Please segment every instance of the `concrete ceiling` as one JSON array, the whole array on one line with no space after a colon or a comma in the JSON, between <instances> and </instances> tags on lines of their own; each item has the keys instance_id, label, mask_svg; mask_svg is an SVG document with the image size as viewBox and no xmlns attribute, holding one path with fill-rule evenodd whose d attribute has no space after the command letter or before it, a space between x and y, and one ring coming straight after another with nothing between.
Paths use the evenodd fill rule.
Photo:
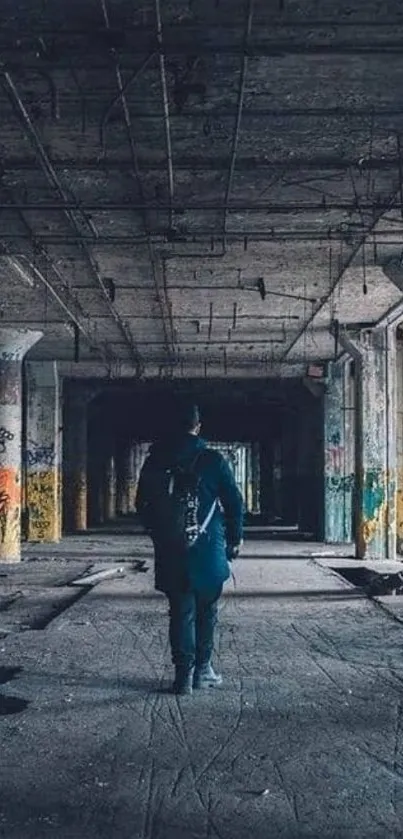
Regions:
<instances>
[{"instance_id":1,"label":"concrete ceiling","mask_svg":"<svg viewBox=\"0 0 403 839\"><path fill-rule=\"evenodd\" d=\"M336 317L342 324L375 323L402 300L400 264L403 238L403 162L399 143L403 130L403 8L399 2L354 2L274 0L78 0L42 2L2 0L2 28L0 34L0 284L0 324L44 329L44 337L30 352L30 358L59 359L67 375L261 377L302 374L308 362L330 359L335 351L329 325Z\"/></svg>"}]
</instances>

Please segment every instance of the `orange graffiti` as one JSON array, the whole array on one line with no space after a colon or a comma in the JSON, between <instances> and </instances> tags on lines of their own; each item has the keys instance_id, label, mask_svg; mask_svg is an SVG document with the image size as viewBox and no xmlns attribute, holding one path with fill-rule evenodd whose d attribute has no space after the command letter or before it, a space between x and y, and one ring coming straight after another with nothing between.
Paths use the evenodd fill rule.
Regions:
<instances>
[{"instance_id":1,"label":"orange graffiti","mask_svg":"<svg viewBox=\"0 0 403 839\"><path fill-rule=\"evenodd\" d=\"M20 542L20 515L21 493L20 473L18 469L10 467L0 468L0 556L3 561L13 561L19 558Z\"/></svg>"},{"instance_id":2,"label":"orange graffiti","mask_svg":"<svg viewBox=\"0 0 403 839\"><path fill-rule=\"evenodd\" d=\"M7 510L20 505L21 499L21 487L19 471L15 468L9 467L0 468L0 511L7 505Z\"/></svg>"}]
</instances>

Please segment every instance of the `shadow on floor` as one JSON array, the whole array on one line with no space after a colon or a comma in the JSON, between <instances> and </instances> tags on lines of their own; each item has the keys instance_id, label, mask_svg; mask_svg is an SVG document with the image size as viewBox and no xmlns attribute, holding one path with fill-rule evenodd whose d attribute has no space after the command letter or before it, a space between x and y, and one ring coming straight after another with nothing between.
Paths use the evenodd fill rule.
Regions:
<instances>
[{"instance_id":1,"label":"shadow on floor","mask_svg":"<svg viewBox=\"0 0 403 839\"><path fill-rule=\"evenodd\" d=\"M0 717L20 713L26 709L30 703L26 700L15 696L0 694ZM0 684L3 685L11 681L22 672L22 668L17 666L18 667L0 667Z\"/></svg>"},{"instance_id":2,"label":"shadow on floor","mask_svg":"<svg viewBox=\"0 0 403 839\"><path fill-rule=\"evenodd\" d=\"M258 590L248 590L244 589L238 590L225 590L223 594L223 599L250 599L254 598L265 599L291 599L298 598L303 599L310 598L332 600L353 600L362 599L367 597L366 593L361 591L352 589L340 590L328 589L318 590L314 590L305 589L292 591L288 590L270 591ZM95 593L99 599L113 599L147 601L160 600L163 596L160 592L156 591L151 592L147 591L138 592L124 591L108 592L107 594L101 591L98 595L95 590Z\"/></svg>"}]
</instances>

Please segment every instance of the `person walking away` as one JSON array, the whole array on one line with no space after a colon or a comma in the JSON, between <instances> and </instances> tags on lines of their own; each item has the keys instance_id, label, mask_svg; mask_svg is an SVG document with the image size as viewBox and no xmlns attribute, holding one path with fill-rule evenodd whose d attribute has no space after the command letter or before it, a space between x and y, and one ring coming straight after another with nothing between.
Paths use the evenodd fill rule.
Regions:
<instances>
[{"instance_id":1,"label":"person walking away","mask_svg":"<svg viewBox=\"0 0 403 839\"><path fill-rule=\"evenodd\" d=\"M199 435L201 428L199 412L197 405L183 403L177 407L173 432L152 446L140 474L136 505L140 520L153 541L155 556L155 587L166 594L169 602L169 638L175 673L173 691L177 694L192 694L193 689L218 686L222 683L222 677L213 670L212 661L218 606L224 583L230 576L230 561L237 556L242 542L243 514L243 500L235 482L233 473L225 458L217 451L209 448Z\"/></svg>"}]
</instances>

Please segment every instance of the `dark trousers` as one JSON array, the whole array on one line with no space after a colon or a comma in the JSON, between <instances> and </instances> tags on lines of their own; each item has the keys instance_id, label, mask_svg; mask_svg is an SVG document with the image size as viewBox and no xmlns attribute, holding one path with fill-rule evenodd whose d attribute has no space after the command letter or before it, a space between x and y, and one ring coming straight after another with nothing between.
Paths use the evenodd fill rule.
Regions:
<instances>
[{"instance_id":1,"label":"dark trousers","mask_svg":"<svg viewBox=\"0 0 403 839\"><path fill-rule=\"evenodd\" d=\"M214 640L214 629L217 621L218 601L222 591L222 585L218 588L210 592L177 592L168 594L170 610L169 637L172 655L172 660L175 666L190 669L195 665L199 667L209 662L213 652Z\"/></svg>"}]
</instances>

